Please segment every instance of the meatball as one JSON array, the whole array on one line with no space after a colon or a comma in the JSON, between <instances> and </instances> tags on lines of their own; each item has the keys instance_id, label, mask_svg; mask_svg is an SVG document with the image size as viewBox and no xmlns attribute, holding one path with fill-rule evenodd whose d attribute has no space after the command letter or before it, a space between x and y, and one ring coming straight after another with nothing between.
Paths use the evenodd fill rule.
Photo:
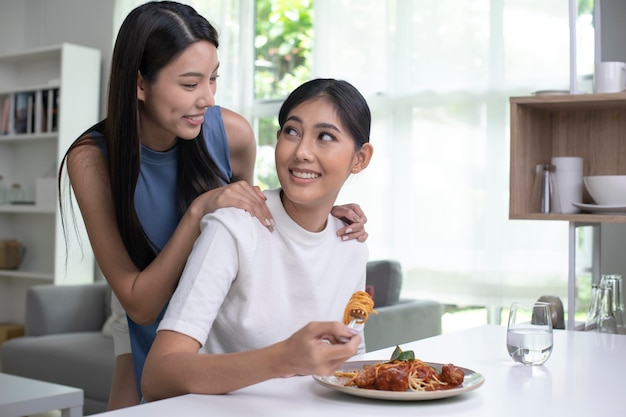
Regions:
<instances>
[{"instance_id":1,"label":"meatball","mask_svg":"<svg viewBox=\"0 0 626 417\"><path fill-rule=\"evenodd\" d=\"M423 365L416 368L416 376L420 379L424 380L425 381L430 381L433 377L438 376L436 371L431 366L425 365Z\"/></svg>"},{"instance_id":2,"label":"meatball","mask_svg":"<svg viewBox=\"0 0 626 417\"><path fill-rule=\"evenodd\" d=\"M392 391L406 391L409 387L409 382L407 370L399 367L391 367L386 369L381 370L376 380L376 386L379 390Z\"/></svg>"},{"instance_id":3,"label":"meatball","mask_svg":"<svg viewBox=\"0 0 626 417\"><path fill-rule=\"evenodd\" d=\"M463 370L451 364L443 365L440 376L440 380L449 384L455 386L462 384L464 379L464 374Z\"/></svg>"},{"instance_id":4,"label":"meatball","mask_svg":"<svg viewBox=\"0 0 626 417\"><path fill-rule=\"evenodd\" d=\"M376 367L372 366L366 366L363 370L359 371L354 380L354 382L359 388L363 388L376 389Z\"/></svg>"}]
</instances>

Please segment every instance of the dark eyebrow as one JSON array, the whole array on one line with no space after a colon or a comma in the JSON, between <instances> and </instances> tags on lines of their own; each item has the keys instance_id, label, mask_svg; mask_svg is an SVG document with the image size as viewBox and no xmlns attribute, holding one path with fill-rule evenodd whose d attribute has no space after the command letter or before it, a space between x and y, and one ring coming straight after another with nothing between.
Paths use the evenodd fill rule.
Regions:
<instances>
[{"instance_id":1,"label":"dark eyebrow","mask_svg":"<svg viewBox=\"0 0 626 417\"><path fill-rule=\"evenodd\" d=\"M204 75L204 74L197 72L190 72L186 73L180 74L180 77L200 77ZM211 73L211 75L215 73L219 68L220 67L220 63L218 62L216 66Z\"/></svg>"},{"instance_id":2,"label":"dark eyebrow","mask_svg":"<svg viewBox=\"0 0 626 417\"><path fill-rule=\"evenodd\" d=\"M337 127L334 125L330 123L319 123L314 126L318 128L334 130L338 132L341 132L341 130Z\"/></svg>"},{"instance_id":3,"label":"dark eyebrow","mask_svg":"<svg viewBox=\"0 0 626 417\"><path fill-rule=\"evenodd\" d=\"M188 72L178 75L181 77L201 77L203 74L196 72Z\"/></svg>"},{"instance_id":4,"label":"dark eyebrow","mask_svg":"<svg viewBox=\"0 0 626 417\"><path fill-rule=\"evenodd\" d=\"M340 133L342 133L340 129L334 125L330 123L325 123L321 122L323 123L318 123L314 126L317 128L334 130ZM302 118L301 120L298 116L292 115L287 118L286 121L293 121L297 122L301 124L302 122Z\"/></svg>"}]
</instances>

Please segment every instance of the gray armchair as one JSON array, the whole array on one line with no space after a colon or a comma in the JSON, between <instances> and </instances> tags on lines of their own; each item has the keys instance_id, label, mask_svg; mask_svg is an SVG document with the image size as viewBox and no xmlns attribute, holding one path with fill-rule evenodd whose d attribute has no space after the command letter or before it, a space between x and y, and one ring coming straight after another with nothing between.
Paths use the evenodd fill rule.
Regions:
<instances>
[{"instance_id":1,"label":"gray armchair","mask_svg":"<svg viewBox=\"0 0 626 417\"><path fill-rule=\"evenodd\" d=\"M375 304L374 308L379 314L370 314L364 328L364 334L367 352L441 334L441 319L443 312L443 305L435 300L409 299L401 299L400 294L403 276L400 262L393 260L368 261L366 275L367 291L373 296Z\"/></svg>"},{"instance_id":2,"label":"gray armchair","mask_svg":"<svg viewBox=\"0 0 626 417\"><path fill-rule=\"evenodd\" d=\"M112 337L102 332L103 325L110 313L110 289L106 282L98 282L94 284L62 286L52 285L40 285L31 287L27 292L25 330L25 336L11 339L0 346L1 372L79 388L84 391L84 414L87 415L106 411L114 365L113 342Z\"/></svg>"}]
</instances>

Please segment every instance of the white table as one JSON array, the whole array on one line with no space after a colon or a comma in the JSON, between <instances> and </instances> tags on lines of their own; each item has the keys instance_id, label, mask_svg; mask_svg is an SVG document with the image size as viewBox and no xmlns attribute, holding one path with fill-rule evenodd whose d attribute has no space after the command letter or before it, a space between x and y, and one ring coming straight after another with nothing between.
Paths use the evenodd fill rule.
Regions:
<instances>
[{"instance_id":1,"label":"white table","mask_svg":"<svg viewBox=\"0 0 626 417\"><path fill-rule=\"evenodd\" d=\"M187 395L102 414L101 417L155 417L166 416L205 417L209 415L234 417L239 416L318 416L323 417L346 416L447 416L488 417L492 416L521 417L540 416L595 417L626 417L626 336L556 330L552 356L543 366L533 367L516 364L509 358L505 345L505 326L487 325L459 332L447 334L402 345L403 350L412 349L418 358L432 362L450 362L483 374L486 382L477 389L459 396L441 400L408 402L365 399L339 393L317 384L310 376L271 380L225 395ZM393 349L389 348L366 354L365 359L388 359Z\"/></svg>"},{"instance_id":2,"label":"white table","mask_svg":"<svg viewBox=\"0 0 626 417\"><path fill-rule=\"evenodd\" d=\"M36 380L7 374L0 373L0 417L19 417L56 410L61 410L61 417L83 417L83 409L84 395L81 389Z\"/></svg>"}]
</instances>

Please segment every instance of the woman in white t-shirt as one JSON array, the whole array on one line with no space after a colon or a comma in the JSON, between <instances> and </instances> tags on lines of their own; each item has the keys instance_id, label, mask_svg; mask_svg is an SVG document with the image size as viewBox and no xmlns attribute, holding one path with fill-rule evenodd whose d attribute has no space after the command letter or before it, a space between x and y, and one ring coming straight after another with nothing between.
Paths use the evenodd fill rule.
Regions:
<instances>
[{"instance_id":1,"label":"woman in white t-shirt","mask_svg":"<svg viewBox=\"0 0 626 417\"><path fill-rule=\"evenodd\" d=\"M365 349L361 330L350 329L341 322L345 306L352 294L365 288L365 273L368 251L366 244L357 241L343 242L335 233L339 222L330 213L345 179L367 167L374 151L369 141L371 117L366 99L346 80L316 79L305 83L292 92L280 109L275 158L281 188L264 192L275 223L275 232L271 232L243 210L236 208L223 208L205 216L201 224L201 233L195 244L177 288L171 300L145 364L141 386L146 400L153 400L188 393L218 394L228 392L272 378L293 375L330 374L349 358Z\"/></svg>"}]
</instances>

